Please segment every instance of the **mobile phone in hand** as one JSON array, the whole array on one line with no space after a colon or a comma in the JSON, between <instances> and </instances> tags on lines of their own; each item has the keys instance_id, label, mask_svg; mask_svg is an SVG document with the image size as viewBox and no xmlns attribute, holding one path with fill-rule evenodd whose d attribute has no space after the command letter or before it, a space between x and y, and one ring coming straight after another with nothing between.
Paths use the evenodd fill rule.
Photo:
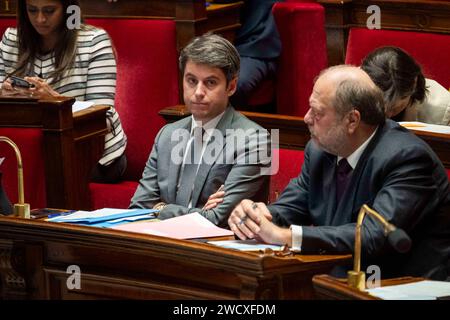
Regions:
<instances>
[{"instance_id":1,"label":"mobile phone in hand","mask_svg":"<svg viewBox=\"0 0 450 320\"><path fill-rule=\"evenodd\" d=\"M11 84L13 87L28 88L33 88L34 86L35 85L31 83L22 78L15 76L11 76L10 78Z\"/></svg>"}]
</instances>

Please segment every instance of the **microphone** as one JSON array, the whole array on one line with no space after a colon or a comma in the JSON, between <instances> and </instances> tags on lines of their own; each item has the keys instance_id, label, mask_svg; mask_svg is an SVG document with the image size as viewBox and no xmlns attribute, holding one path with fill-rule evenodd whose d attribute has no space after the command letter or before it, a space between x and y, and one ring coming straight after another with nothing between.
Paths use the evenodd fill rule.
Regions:
<instances>
[{"instance_id":1,"label":"microphone","mask_svg":"<svg viewBox=\"0 0 450 320\"><path fill-rule=\"evenodd\" d=\"M365 273L360 270L361 262L361 229L363 220L366 214L368 214L373 217L384 226L384 231L388 238L388 241L395 250L401 253L405 253L409 251L411 247L411 240L405 231L396 227L392 224L386 221L386 219L377 212L364 204L361 208L358 215L355 231L354 265L354 270L348 272L347 282L349 286L357 289L361 291L365 290Z\"/></svg>"},{"instance_id":2,"label":"microphone","mask_svg":"<svg viewBox=\"0 0 450 320\"><path fill-rule=\"evenodd\" d=\"M389 233L388 234L388 240L392 247L397 251L401 253L405 253L409 251L411 247L412 243L411 240L404 230L397 228Z\"/></svg>"},{"instance_id":3,"label":"microphone","mask_svg":"<svg viewBox=\"0 0 450 320\"><path fill-rule=\"evenodd\" d=\"M24 197L23 174L23 168L21 154L19 149L15 143L9 138L4 136L0 136L0 142L5 142L11 146L14 150L16 156L18 169L18 203L14 205L14 210L13 208L14 215L23 218L30 219L30 205L24 202Z\"/></svg>"}]
</instances>

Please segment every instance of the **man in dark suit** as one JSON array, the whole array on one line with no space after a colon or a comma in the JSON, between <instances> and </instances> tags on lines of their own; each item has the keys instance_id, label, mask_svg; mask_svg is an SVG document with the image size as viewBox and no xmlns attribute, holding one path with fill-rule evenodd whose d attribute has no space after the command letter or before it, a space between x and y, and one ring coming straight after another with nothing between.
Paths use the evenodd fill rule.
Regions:
<instances>
[{"instance_id":1,"label":"man in dark suit","mask_svg":"<svg viewBox=\"0 0 450 320\"><path fill-rule=\"evenodd\" d=\"M241 12L240 20L242 25L236 34L235 45L240 55L241 61L241 67L237 89L231 100L236 107L245 107L247 104L247 99L263 80L275 77L277 68L277 60L281 53L281 41L272 12L273 5L281 0L245 0Z\"/></svg>"},{"instance_id":2,"label":"man in dark suit","mask_svg":"<svg viewBox=\"0 0 450 320\"><path fill-rule=\"evenodd\" d=\"M293 249L305 253L335 254L353 252L356 218L362 205L367 204L382 215L386 220L406 231L412 239L412 249L406 254L397 253L388 244L381 225L371 217L366 217L362 227L363 263L379 265L382 278L406 275L423 276L444 281L447 275L446 264L449 258L450 246L450 236L449 185L446 173L440 161L427 144L406 129L391 120L385 120L382 94L365 72L359 68L347 66L337 66L324 71L316 82L310 100L310 109L304 118L312 137L305 150L305 161L300 175L291 181L278 200L270 206L245 200L233 211L229 219L230 228L242 239L257 237L268 243L287 244Z\"/></svg>"},{"instance_id":3,"label":"man in dark suit","mask_svg":"<svg viewBox=\"0 0 450 320\"><path fill-rule=\"evenodd\" d=\"M194 212L198 212L217 225L226 225L227 219L231 211L242 199L251 198L260 201L266 201L268 193L268 168L270 164L270 140L267 131L236 111L229 104L229 97L235 92L239 69L239 56L233 45L225 39L217 35L207 34L193 40L180 53L180 68L183 75L184 101L192 116L163 127L158 134L138 187L131 201L130 208L152 208L159 209L159 218L163 219Z\"/></svg>"}]
</instances>

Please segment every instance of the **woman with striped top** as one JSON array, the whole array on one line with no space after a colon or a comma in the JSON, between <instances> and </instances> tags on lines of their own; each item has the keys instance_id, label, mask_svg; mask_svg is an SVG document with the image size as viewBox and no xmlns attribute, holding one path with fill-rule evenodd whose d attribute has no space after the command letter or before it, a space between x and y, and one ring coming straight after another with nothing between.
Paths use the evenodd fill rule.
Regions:
<instances>
[{"instance_id":1,"label":"woman with striped top","mask_svg":"<svg viewBox=\"0 0 450 320\"><path fill-rule=\"evenodd\" d=\"M32 91L34 96L71 96L80 101L91 101L98 105L106 105L111 106L107 113L107 124L109 131L105 138L105 150L93 173L93 181L111 183L119 180L126 168L125 150L127 141L120 122L119 116L114 107L114 102L116 82L116 63L110 38L105 31L82 23L80 28L69 28L67 22L70 16L67 12L67 8L72 5L79 5L78 0L19 0L17 4L17 28L9 28L5 31L0 46L0 80L3 90L17 90L12 85L9 77L13 75L23 77L35 87L28 89Z\"/></svg>"}]
</instances>

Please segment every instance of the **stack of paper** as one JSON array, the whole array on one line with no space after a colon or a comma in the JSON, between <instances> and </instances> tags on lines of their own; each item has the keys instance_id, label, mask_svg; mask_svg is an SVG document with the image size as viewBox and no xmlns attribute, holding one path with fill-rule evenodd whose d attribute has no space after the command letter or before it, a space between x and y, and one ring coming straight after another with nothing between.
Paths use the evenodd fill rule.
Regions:
<instances>
[{"instance_id":1,"label":"stack of paper","mask_svg":"<svg viewBox=\"0 0 450 320\"><path fill-rule=\"evenodd\" d=\"M442 125L431 124L420 122L415 121L409 122L403 121L405 122L399 122L399 124L411 130L428 132L446 134L450 134L450 126Z\"/></svg>"},{"instance_id":2,"label":"stack of paper","mask_svg":"<svg viewBox=\"0 0 450 320\"><path fill-rule=\"evenodd\" d=\"M91 101L75 101L73 105L72 106L72 112L75 113L75 112L83 110L88 108L95 104Z\"/></svg>"},{"instance_id":3,"label":"stack of paper","mask_svg":"<svg viewBox=\"0 0 450 320\"><path fill-rule=\"evenodd\" d=\"M212 241L208 241L208 243L214 245L225 248L233 249L241 251L256 251L268 249L271 249L275 251L280 251L283 247L279 245L268 244L259 242L253 239L249 240L232 240Z\"/></svg>"},{"instance_id":4,"label":"stack of paper","mask_svg":"<svg viewBox=\"0 0 450 320\"><path fill-rule=\"evenodd\" d=\"M398 285L379 287L366 290L371 295L387 300L436 300L436 299L450 296L450 282L424 280L426 281L422 281Z\"/></svg>"},{"instance_id":5,"label":"stack of paper","mask_svg":"<svg viewBox=\"0 0 450 320\"><path fill-rule=\"evenodd\" d=\"M139 220L156 218L154 213L158 210L148 209L119 209L105 208L93 211L78 211L67 214L63 214L47 219L47 221L56 222L62 222L101 227L111 227L111 226Z\"/></svg>"},{"instance_id":6,"label":"stack of paper","mask_svg":"<svg viewBox=\"0 0 450 320\"><path fill-rule=\"evenodd\" d=\"M202 238L224 236L232 236L233 232L229 230L218 227L195 211L194 213L172 218L166 220L154 222L141 222L111 227L114 229L133 232L142 233L180 239L187 239Z\"/></svg>"}]
</instances>

